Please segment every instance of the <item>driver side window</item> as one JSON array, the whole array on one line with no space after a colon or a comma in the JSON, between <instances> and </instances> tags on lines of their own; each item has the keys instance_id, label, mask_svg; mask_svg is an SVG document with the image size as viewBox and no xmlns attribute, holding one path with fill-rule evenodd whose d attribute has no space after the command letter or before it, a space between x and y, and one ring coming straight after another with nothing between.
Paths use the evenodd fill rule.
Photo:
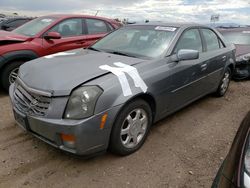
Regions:
<instances>
[{"instance_id":1,"label":"driver side window","mask_svg":"<svg viewBox=\"0 0 250 188\"><path fill-rule=\"evenodd\" d=\"M184 33L182 35L175 48L174 53L176 53L181 49L185 49L196 50L200 52L202 52L203 51L201 37L198 29L189 29L191 30L184 31Z\"/></svg>"},{"instance_id":2,"label":"driver side window","mask_svg":"<svg viewBox=\"0 0 250 188\"><path fill-rule=\"evenodd\" d=\"M82 19L78 18L74 18L72 19L68 19L61 22L48 31L49 32L56 32L60 33L62 37L78 36L83 35L83 28Z\"/></svg>"}]
</instances>

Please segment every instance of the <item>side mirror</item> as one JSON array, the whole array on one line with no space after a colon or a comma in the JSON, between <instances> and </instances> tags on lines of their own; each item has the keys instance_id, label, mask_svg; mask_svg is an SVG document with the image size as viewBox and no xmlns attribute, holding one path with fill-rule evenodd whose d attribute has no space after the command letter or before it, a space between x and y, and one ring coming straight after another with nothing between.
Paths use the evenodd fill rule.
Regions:
<instances>
[{"instance_id":1,"label":"side mirror","mask_svg":"<svg viewBox=\"0 0 250 188\"><path fill-rule=\"evenodd\" d=\"M195 50L186 49L182 49L177 52L177 57L178 61L190 60L194 60L199 58L199 51Z\"/></svg>"},{"instance_id":2,"label":"side mirror","mask_svg":"<svg viewBox=\"0 0 250 188\"><path fill-rule=\"evenodd\" d=\"M61 34L57 32L49 32L43 37L48 40L53 39L61 39Z\"/></svg>"}]
</instances>

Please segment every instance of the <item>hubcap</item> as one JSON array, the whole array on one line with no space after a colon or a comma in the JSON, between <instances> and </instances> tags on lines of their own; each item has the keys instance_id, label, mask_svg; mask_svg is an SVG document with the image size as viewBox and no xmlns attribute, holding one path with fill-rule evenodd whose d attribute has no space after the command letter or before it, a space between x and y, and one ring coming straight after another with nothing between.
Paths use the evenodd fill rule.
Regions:
<instances>
[{"instance_id":1,"label":"hubcap","mask_svg":"<svg viewBox=\"0 0 250 188\"><path fill-rule=\"evenodd\" d=\"M121 128L121 132L120 137L123 145L127 148L133 148L137 146L140 143L144 136L146 132L148 125L148 118L146 112L142 109L136 109L129 113L129 114L124 121Z\"/></svg>"},{"instance_id":2,"label":"hubcap","mask_svg":"<svg viewBox=\"0 0 250 188\"><path fill-rule=\"evenodd\" d=\"M221 93L224 94L228 88L230 80L230 76L229 72L226 72L224 75L223 79L222 80L221 89Z\"/></svg>"},{"instance_id":3,"label":"hubcap","mask_svg":"<svg viewBox=\"0 0 250 188\"><path fill-rule=\"evenodd\" d=\"M10 84L14 83L16 79L18 74L19 68L16 68L12 70L9 76L9 82Z\"/></svg>"}]
</instances>

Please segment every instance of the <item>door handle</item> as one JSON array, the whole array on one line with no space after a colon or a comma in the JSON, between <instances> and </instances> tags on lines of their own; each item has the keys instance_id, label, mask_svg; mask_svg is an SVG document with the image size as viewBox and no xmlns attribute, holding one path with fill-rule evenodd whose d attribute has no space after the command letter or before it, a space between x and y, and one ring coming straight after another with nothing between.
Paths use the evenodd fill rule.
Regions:
<instances>
[{"instance_id":1,"label":"door handle","mask_svg":"<svg viewBox=\"0 0 250 188\"><path fill-rule=\"evenodd\" d=\"M228 57L224 56L222 58L223 63L225 60L226 62L226 58Z\"/></svg>"},{"instance_id":2,"label":"door handle","mask_svg":"<svg viewBox=\"0 0 250 188\"><path fill-rule=\"evenodd\" d=\"M207 68L207 64L203 64L202 66L201 64L201 71L205 71Z\"/></svg>"}]
</instances>

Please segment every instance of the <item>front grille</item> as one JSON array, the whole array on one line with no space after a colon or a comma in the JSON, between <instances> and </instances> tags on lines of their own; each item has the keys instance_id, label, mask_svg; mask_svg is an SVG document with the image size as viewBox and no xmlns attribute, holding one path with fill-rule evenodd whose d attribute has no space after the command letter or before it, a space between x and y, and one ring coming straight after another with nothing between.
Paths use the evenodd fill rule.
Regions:
<instances>
[{"instance_id":1,"label":"front grille","mask_svg":"<svg viewBox=\"0 0 250 188\"><path fill-rule=\"evenodd\" d=\"M37 116L44 116L46 115L51 102L51 98L49 97L44 96L31 93L26 90L20 85L16 83L15 89L14 92L14 103L16 108L22 112L26 114L29 114Z\"/></svg>"}]
</instances>

